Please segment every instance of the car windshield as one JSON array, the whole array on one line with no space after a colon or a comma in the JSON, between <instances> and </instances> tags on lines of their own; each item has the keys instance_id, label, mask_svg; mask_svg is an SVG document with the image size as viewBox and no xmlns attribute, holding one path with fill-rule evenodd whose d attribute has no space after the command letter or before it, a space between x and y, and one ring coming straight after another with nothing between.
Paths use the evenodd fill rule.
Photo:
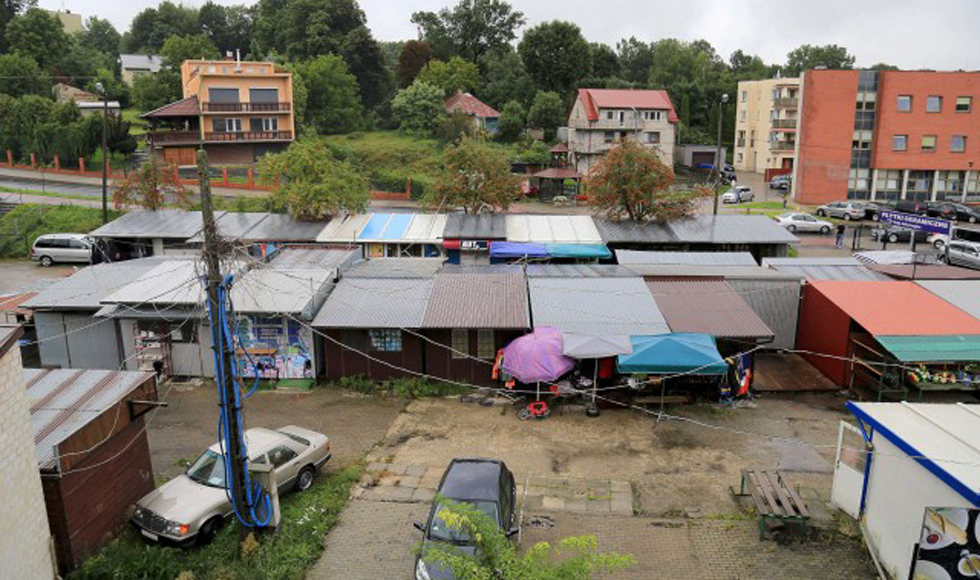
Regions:
<instances>
[{"instance_id":1,"label":"car windshield","mask_svg":"<svg viewBox=\"0 0 980 580\"><path fill-rule=\"evenodd\" d=\"M198 483L214 487L226 487L225 469L221 455L209 449L202 454L187 470L186 474L189 478Z\"/></svg>"},{"instance_id":2,"label":"car windshield","mask_svg":"<svg viewBox=\"0 0 980 580\"><path fill-rule=\"evenodd\" d=\"M428 529L428 536L430 540L446 542L455 544L466 545L470 543L470 539L468 535L465 531L453 529L441 518L440 513L446 506L440 503L436 507ZM498 522L497 509L497 503L490 501L464 501L458 503L464 503L472 507L480 510L487 514L494 522Z\"/></svg>"}]
</instances>

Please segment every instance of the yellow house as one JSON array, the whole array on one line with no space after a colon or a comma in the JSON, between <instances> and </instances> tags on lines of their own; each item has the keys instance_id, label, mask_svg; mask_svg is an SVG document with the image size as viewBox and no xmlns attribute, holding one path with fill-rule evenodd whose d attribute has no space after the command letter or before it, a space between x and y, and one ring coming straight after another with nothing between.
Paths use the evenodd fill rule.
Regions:
<instances>
[{"instance_id":1,"label":"yellow house","mask_svg":"<svg viewBox=\"0 0 980 580\"><path fill-rule=\"evenodd\" d=\"M272 62L225 60L186 60L181 67L183 99L142 115L152 127L147 136L148 144L154 153L169 162L179 165L194 165L196 148L203 145L213 165L250 164L266 153L282 151L294 138L293 91L291 74Z\"/></svg>"}]
</instances>

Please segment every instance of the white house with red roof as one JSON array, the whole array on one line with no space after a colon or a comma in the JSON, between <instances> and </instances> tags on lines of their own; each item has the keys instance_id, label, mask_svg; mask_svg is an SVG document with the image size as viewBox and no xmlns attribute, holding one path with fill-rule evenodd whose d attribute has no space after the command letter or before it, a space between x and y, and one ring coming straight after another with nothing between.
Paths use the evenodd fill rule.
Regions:
<instances>
[{"instance_id":1,"label":"white house with red roof","mask_svg":"<svg viewBox=\"0 0 980 580\"><path fill-rule=\"evenodd\" d=\"M679 120L667 92L662 90L618 89L594 89L584 88L579 90L568 119L567 137L571 163L580 173L587 174L604 154L625 140L632 139L656 151L665 164L672 167L676 137L676 127Z\"/></svg>"},{"instance_id":2,"label":"white house with red roof","mask_svg":"<svg viewBox=\"0 0 980 580\"><path fill-rule=\"evenodd\" d=\"M447 113L462 112L471 118L476 129L495 135L499 130L499 112L469 93L457 92L444 102Z\"/></svg>"}]
</instances>

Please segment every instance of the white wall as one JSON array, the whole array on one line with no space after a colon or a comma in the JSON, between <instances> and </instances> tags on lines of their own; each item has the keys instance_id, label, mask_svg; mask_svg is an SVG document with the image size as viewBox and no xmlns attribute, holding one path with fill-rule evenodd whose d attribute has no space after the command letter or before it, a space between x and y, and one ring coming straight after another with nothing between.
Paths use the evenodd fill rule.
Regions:
<instances>
[{"instance_id":1,"label":"white wall","mask_svg":"<svg viewBox=\"0 0 980 580\"><path fill-rule=\"evenodd\" d=\"M876 549L884 568L893 580L904 580L908 578L914 545L920 539L924 508L929 507L972 507L969 502L917 462L911 459L903 452L877 432L872 439L876 451L870 471L864 516L870 542Z\"/></svg>"}]
</instances>

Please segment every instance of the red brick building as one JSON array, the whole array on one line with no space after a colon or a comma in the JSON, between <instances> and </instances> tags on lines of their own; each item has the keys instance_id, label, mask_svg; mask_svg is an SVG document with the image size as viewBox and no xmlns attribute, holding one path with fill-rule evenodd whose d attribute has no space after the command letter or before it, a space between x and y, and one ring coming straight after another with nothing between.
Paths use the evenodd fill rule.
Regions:
<instances>
[{"instance_id":1,"label":"red brick building","mask_svg":"<svg viewBox=\"0 0 980 580\"><path fill-rule=\"evenodd\" d=\"M845 199L891 200L902 199L980 202L980 109L980 73L968 72L810 70L803 74L797 161L794 177L794 197L799 203L816 204Z\"/></svg>"}]
</instances>

